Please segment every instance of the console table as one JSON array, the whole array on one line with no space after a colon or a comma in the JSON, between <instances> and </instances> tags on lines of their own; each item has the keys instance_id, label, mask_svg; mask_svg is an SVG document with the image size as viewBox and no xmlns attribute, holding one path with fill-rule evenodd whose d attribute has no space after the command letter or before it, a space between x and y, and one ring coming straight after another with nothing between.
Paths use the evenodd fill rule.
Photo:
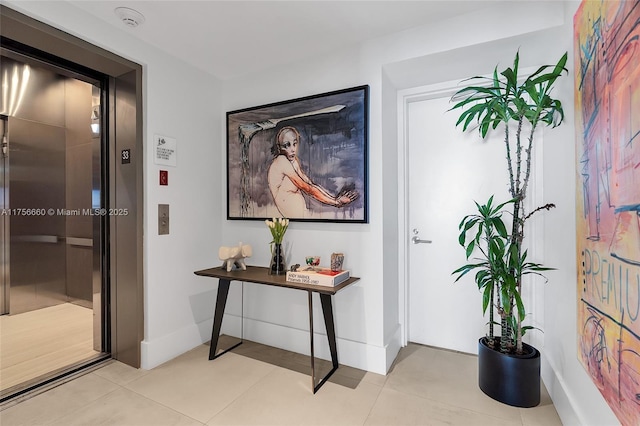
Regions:
<instances>
[{"instance_id":1,"label":"console table","mask_svg":"<svg viewBox=\"0 0 640 426\"><path fill-rule=\"evenodd\" d=\"M247 270L233 270L228 272L226 268L218 267L196 271L196 275L215 278L219 280L209 356L209 360L213 360L240 345L242 341L216 355L218 341L220 334L223 316L231 281L249 282L253 283L287 288L306 291L308 295L310 333L310 350L312 389L314 395L318 390L338 368L338 358L331 296L335 293L360 279L356 277L352 277L334 287L287 282L285 275L270 275L266 267L247 266ZM316 385L314 355L313 306L312 297L313 292L319 293L328 340L331 355L332 369Z\"/></svg>"}]
</instances>

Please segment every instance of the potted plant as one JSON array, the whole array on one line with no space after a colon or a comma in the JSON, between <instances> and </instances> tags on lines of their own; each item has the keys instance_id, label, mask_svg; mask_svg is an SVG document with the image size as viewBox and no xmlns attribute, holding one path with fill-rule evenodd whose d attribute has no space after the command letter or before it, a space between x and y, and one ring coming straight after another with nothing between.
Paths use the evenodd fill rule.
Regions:
<instances>
[{"instance_id":1,"label":"potted plant","mask_svg":"<svg viewBox=\"0 0 640 426\"><path fill-rule=\"evenodd\" d=\"M550 96L557 79L566 71L566 52L555 65L544 65L523 80L519 76L519 53L516 53L513 65L500 72L495 68L492 77L474 77L468 80L485 81L489 83L468 86L456 92L451 99L455 103L451 110L462 110L456 124L465 131L473 123L477 123L480 136L484 139L490 131L500 127L503 132L509 178L509 191L511 199L495 205L492 197L484 204L476 203L477 213L464 217L459 226L459 242L465 249L467 260L473 260L454 271L457 281L470 272L475 272L475 281L483 295L483 313L489 313L489 333L479 340L479 387L490 397L510 405L525 407L538 406L540 399L540 352L521 340L530 326L523 326L526 310L521 296L524 275L539 274L549 268L527 260L527 251L523 249L525 223L535 212L556 206L547 204L527 212L524 204L529 184L535 135L539 126L556 127L563 121L564 115L561 101ZM511 211L510 233L503 217L509 207ZM499 337L494 336L494 328L498 324L500 328ZM494 320L496 313L500 322Z\"/></svg>"}]
</instances>

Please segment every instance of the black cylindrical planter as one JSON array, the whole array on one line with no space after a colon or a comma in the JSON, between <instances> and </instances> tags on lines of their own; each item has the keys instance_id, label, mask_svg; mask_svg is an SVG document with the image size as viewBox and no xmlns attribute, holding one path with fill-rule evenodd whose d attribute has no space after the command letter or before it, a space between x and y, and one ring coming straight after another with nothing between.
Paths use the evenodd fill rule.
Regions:
<instances>
[{"instance_id":1,"label":"black cylindrical planter","mask_svg":"<svg viewBox=\"0 0 640 426\"><path fill-rule=\"evenodd\" d=\"M524 343L525 354L519 355L504 354L487 346L484 338L480 338L478 346L479 386L482 391L490 397L505 404L518 407L533 407L539 405L540 401L540 352L534 347Z\"/></svg>"}]
</instances>

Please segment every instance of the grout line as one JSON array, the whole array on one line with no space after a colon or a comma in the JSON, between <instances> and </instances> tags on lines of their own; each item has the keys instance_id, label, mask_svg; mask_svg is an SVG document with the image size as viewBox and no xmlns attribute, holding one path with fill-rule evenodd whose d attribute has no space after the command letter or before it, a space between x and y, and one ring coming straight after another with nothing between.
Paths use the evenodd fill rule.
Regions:
<instances>
[{"instance_id":1,"label":"grout line","mask_svg":"<svg viewBox=\"0 0 640 426\"><path fill-rule=\"evenodd\" d=\"M367 414L367 415L364 420L363 425L365 425L370 418L373 411L377 405L381 395L386 385L386 379L385 382L382 386L370 383L369 384L380 388Z\"/></svg>"},{"instance_id":2,"label":"grout line","mask_svg":"<svg viewBox=\"0 0 640 426\"><path fill-rule=\"evenodd\" d=\"M133 393L142 398L154 404L159 405L177 414L182 417L190 419L204 426L206 426L206 424L209 420L207 422L203 422L190 416L189 415L178 410L161 402L151 398L132 389L127 388L122 385L118 385L121 390ZM117 389L113 391L114 393ZM111 394L112 392L108 393Z\"/></svg>"},{"instance_id":3,"label":"grout line","mask_svg":"<svg viewBox=\"0 0 640 426\"><path fill-rule=\"evenodd\" d=\"M285 368L281 367L262 361L249 358L254 361L259 363L271 365L272 367L264 376L260 377L252 384L248 386L245 390L241 392L227 404L204 423L207 424L213 420L214 418L222 413L242 397L246 395L249 391L257 386L260 382L264 380L269 376L276 373L275 372L279 369L287 371L291 371ZM242 355L234 354L240 356ZM299 374L301 373L293 372Z\"/></svg>"}]
</instances>

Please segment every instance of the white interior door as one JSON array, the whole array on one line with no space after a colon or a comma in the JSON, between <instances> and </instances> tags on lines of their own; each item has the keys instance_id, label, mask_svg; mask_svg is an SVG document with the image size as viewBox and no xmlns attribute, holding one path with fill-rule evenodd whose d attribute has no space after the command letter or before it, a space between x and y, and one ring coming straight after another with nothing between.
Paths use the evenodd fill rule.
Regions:
<instances>
[{"instance_id":1,"label":"white interior door","mask_svg":"<svg viewBox=\"0 0 640 426\"><path fill-rule=\"evenodd\" d=\"M471 275L454 284L453 271L466 262L464 250L458 243L458 224L465 215L475 213L474 200L484 204L493 193L497 202L508 200L506 162L500 131L482 143L477 131L471 130L465 133L454 125L459 114L457 111L446 112L451 108L450 93L439 97L409 102L406 107L408 193L407 202L409 238L415 237L432 243L409 243L408 256L408 341L470 353L477 353L477 339L486 334L486 321L482 315L481 295Z\"/></svg>"}]
</instances>

